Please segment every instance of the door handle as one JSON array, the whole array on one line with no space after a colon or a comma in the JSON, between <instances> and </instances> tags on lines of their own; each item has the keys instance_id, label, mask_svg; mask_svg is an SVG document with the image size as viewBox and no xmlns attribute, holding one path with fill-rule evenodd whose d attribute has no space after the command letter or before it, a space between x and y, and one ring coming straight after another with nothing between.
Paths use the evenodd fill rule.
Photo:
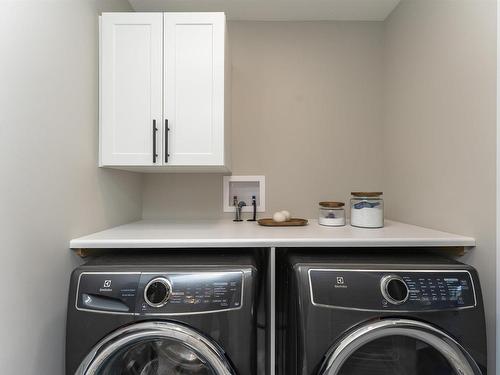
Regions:
<instances>
[{"instance_id":1,"label":"door handle","mask_svg":"<svg viewBox=\"0 0 500 375\"><path fill-rule=\"evenodd\" d=\"M170 129L168 125L168 119L165 119L164 139L164 147L165 163L168 163L168 157L170 156L168 150L168 145L169 133Z\"/></svg>"},{"instance_id":2,"label":"door handle","mask_svg":"<svg viewBox=\"0 0 500 375\"><path fill-rule=\"evenodd\" d=\"M156 143L157 133L158 130L156 126L156 120L153 120L153 164L155 164L158 156L157 151Z\"/></svg>"}]
</instances>

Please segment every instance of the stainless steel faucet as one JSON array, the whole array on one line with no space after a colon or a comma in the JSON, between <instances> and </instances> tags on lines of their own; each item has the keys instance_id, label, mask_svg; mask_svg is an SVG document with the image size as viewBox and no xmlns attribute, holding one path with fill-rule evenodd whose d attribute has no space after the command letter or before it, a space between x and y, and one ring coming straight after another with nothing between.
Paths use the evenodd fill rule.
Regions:
<instances>
[{"instance_id":1,"label":"stainless steel faucet","mask_svg":"<svg viewBox=\"0 0 500 375\"><path fill-rule=\"evenodd\" d=\"M241 217L242 209L247 204L243 201L239 201L236 205L235 203L235 218L233 221L237 222L241 222L242 221ZM236 204L236 201L235 202Z\"/></svg>"}]
</instances>

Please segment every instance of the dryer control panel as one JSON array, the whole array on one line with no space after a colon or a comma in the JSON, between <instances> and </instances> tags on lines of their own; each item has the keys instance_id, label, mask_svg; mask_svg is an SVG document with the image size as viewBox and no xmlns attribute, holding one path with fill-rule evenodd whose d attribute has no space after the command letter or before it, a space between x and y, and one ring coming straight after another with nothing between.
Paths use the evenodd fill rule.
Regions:
<instances>
[{"instance_id":1,"label":"dryer control panel","mask_svg":"<svg viewBox=\"0 0 500 375\"><path fill-rule=\"evenodd\" d=\"M477 306L473 280L470 273L464 270L450 271L424 271L368 270L317 269L309 269L309 279L311 294L311 300L314 305L365 310L384 311L421 311L469 308Z\"/></svg>"},{"instance_id":2,"label":"dryer control panel","mask_svg":"<svg viewBox=\"0 0 500 375\"><path fill-rule=\"evenodd\" d=\"M113 313L133 315L173 315L203 313L238 309L242 306L244 271L228 271L214 272L210 271L180 272L173 271L164 273L146 272L83 272L79 277L75 306L79 310L106 313Z\"/></svg>"}]
</instances>

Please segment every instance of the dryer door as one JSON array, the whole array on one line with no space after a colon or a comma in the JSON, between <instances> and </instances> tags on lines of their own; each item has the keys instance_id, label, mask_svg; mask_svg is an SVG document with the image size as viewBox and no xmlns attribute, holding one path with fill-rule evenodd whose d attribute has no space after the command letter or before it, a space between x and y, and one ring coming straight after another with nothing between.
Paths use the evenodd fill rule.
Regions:
<instances>
[{"instance_id":1,"label":"dryer door","mask_svg":"<svg viewBox=\"0 0 500 375\"><path fill-rule=\"evenodd\" d=\"M388 319L366 324L356 329L341 340L328 353L319 373L321 375L359 375L363 374L378 375L429 375L433 374L446 375L481 375L481 371L471 357L458 342L445 333L428 324L417 321L402 319Z\"/></svg>"},{"instance_id":2,"label":"dryer door","mask_svg":"<svg viewBox=\"0 0 500 375\"><path fill-rule=\"evenodd\" d=\"M183 325L167 322L141 322L118 330L100 342L87 356L77 370L76 375L174 375L178 374L207 375L231 375L235 374L223 352L217 345L196 331Z\"/></svg>"}]
</instances>

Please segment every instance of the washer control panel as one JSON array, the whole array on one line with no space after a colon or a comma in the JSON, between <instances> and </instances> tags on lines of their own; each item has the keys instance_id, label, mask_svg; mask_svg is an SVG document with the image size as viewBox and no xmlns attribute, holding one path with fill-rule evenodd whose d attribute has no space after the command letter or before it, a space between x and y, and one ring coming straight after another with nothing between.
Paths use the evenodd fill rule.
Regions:
<instances>
[{"instance_id":1,"label":"washer control panel","mask_svg":"<svg viewBox=\"0 0 500 375\"><path fill-rule=\"evenodd\" d=\"M137 313L142 314L178 314L216 311L241 308L242 294L243 272L236 271L234 272L214 272L154 274L142 273L139 285L139 289L141 297Z\"/></svg>"},{"instance_id":2,"label":"washer control panel","mask_svg":"<svg viewBox=\"0 0 500 375\"><path fill-rule=\"evenodd\" d=\"M108 313L116 313L134 315L169 315L212 312L237 309L241 307L243 294L243 271L228 271L220 272L200 271L198 272L169 272L165 273L133 272L83 272L79 277L75 306L78 310Z\"/></svg>"},{"instance_id":3,"label":"washer control panel","mask_svg":"<svg viewBox=\"0 0 500 375\"><path fill-rule=\"evenodd\" d=\"M342 308L352 308L364 310L412 311L433 310L442 310L475 307L476 299L473 282L470 272L463 270L451 271L369 270L313 269L309 269L309 277L311 300L314 305L319 305Z\"/></svg>"}]
</instances>

